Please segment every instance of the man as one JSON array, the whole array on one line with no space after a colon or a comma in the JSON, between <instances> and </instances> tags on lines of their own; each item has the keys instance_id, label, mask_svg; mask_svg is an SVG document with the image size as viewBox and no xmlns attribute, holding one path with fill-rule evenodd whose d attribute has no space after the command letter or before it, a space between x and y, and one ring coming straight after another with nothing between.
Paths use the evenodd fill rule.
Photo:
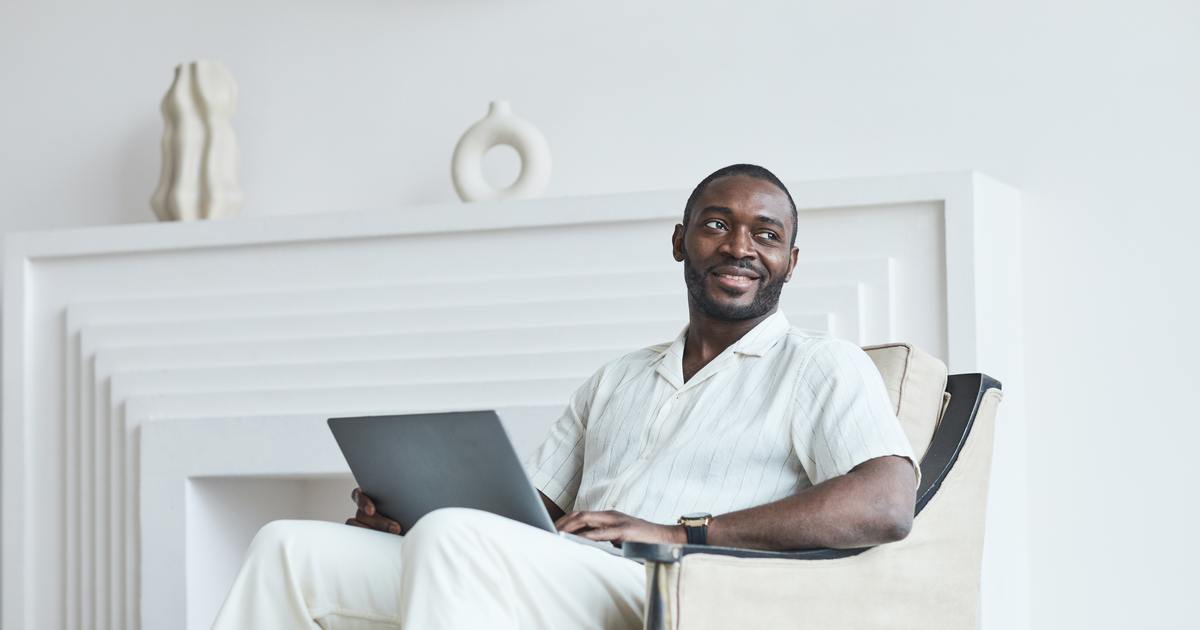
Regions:
<instances>
[{"instance_id":1,"label":"man","mask_svg":"<svg viewBox=\"0 0 1200 630\"><path fill-rule=\"evenodd\" d=\"M911 528L919 472L875 366L856 345L791 329L777 302L797 262L795 205L783 184L765 168L741 163L715 171L695 188L672 235L673 256L683 264L690 323L675 341L634 352L600 368L578 391L526 467L558 529L599 541L685 542L766 549L868 546L900 540ZM261 529L215 627L220 628L638 628L641 624L645 577L639 564L504 518L473 510L447 508L427 515L410 530L376 511L370 498L355 490L358 513L346 522L360 530L313 522L275 522Z\"/></svg>"}]
</instances>

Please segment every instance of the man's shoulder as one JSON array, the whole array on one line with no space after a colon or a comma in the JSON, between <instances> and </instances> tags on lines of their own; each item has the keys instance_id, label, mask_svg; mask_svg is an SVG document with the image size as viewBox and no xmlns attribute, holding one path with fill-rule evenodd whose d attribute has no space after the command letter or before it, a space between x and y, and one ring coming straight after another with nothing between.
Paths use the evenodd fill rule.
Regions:
<instances>
[{"instance_id":1,"label":"man's shoulder","mask_svg":"<svg viewBox=\"0 0 1200 630\"><path fill-rule=\"evenodd\" d=\"M836 366L865 353L859 346L850 341L835 337L826 332L805 330L793 326L784 337L780 353L782 358L798 367L813 365L828 367Z\"/></svg>"},{"instance_id":2,"label":"man's shoulder","mask_svg":"<svg viewBox=\"0 0 1200 630\"><path fill-rule=\"evenodd\" d=\"M780 346L781 355L790 360L802 359L806 360L816 352L828 344L838 340L826 332L802 329L792 326L783 337Z\"/></svg>"},{"instance_id":3,"label":"man's shoulder","mask_svg":"<svg viewBox=\"0 0 1200 630\"><path fill-rule=\"evenodd\" d=\"M795 347L810 347L834 339L828 332L820 331L806 330L792 325L788 330L784 338L784 342L789 345Z\"/></svg>"},{"instance_id":4,"label":"man's shoulder","mask_svg":"<svg viewBox=\"0 0 1200 630\"><path fill-rule=\"evenodd\" d=\"M867 352L854 342L823 333L793 329L787 334L784 350L788 359L789 366L795 368L795 373L802 378L819 378L839 380L843 377L860 373L864 367L873 363Z\"/></svg>"}]
</instances>

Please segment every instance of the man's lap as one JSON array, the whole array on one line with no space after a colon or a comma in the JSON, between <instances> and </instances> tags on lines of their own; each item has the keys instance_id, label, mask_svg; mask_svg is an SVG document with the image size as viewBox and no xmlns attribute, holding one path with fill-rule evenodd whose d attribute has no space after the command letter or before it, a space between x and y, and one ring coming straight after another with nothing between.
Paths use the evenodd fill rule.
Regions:
<instances>
[{"instance_id":1,"label":"man's lap","mask_svg":"<svg viewBox=\"0 0 1200 630\"><path fill-rule=\"evenodd\" d=\"M266 547L267 551L285 550L293 569L306 576L303 595L315 617L342 611L400 618L414 611L401 609L400 599L408 599L410 606L454 606L454 600L473 598L466 590L486 591L502 581L505 593L490 595L515 598L514 613L519 615L520 627L546 627L566 623L580 627L627 627L640 616L644 593L644 569L637 563L494 514L463 508L447 508L426 514L404 537L339 524L313 521L277 521L262 528L251 549ZM421 614L438 614L428 609Z\"/></svg>"}]
</instances>

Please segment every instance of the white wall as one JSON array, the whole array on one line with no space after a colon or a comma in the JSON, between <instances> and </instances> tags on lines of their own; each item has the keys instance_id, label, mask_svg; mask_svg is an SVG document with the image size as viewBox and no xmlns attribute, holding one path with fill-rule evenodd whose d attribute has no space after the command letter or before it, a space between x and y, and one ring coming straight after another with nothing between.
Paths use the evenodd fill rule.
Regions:
<instances>
[{"instance_id":1,"label":"white wall","mask_svg":"<svg viewBox=\"0 0 1200 630\"><path fill-rule=\"evenodd\" d=\"M1200 224L1195 183L1200 164L1200 4L1193 2L778 2L484 2L477 0L245 0L112 2L4 0L0 14L0 230L151 220L147 202L158 177L159 101L176 62L205 57L225 61L241 84L241 106L234 122L241 143L248 214L341 211L453 199L448 163L455 140L493 98L504 97L545 131L556 159L549 196L688 187L714 167L740 160L764 163L787 180L973 168L1006 180L1025 192L1027 399L1030 417L1032 544L1031 616L1034 627L1178 627L1190 607L1197 511L1185 464L1200 433L1193 391L1200 336L1187 322L1200 321L1193 241Z\"/></svg>"}]
</instances>

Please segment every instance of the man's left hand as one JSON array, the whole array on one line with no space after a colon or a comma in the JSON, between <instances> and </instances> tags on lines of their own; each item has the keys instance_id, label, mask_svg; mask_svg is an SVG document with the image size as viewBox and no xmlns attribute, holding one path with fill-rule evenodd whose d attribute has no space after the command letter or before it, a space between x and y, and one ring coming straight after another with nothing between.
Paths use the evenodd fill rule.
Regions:
<instances>
[{"instance_id":1,"label":"man's left hand","mask_svg":"<svg viewBox=\"0 0 1200 630\"><path fill-rule=\"evenodd\" d=\"M595 541L610 541L619 547L621 543L629 541L651 543L686 543L686 532L681 525L663 525L642 520L617 511L589 511L571 512L556 521L556 528L560 531L575 534Z\"/></svg>"}]
</instances>

